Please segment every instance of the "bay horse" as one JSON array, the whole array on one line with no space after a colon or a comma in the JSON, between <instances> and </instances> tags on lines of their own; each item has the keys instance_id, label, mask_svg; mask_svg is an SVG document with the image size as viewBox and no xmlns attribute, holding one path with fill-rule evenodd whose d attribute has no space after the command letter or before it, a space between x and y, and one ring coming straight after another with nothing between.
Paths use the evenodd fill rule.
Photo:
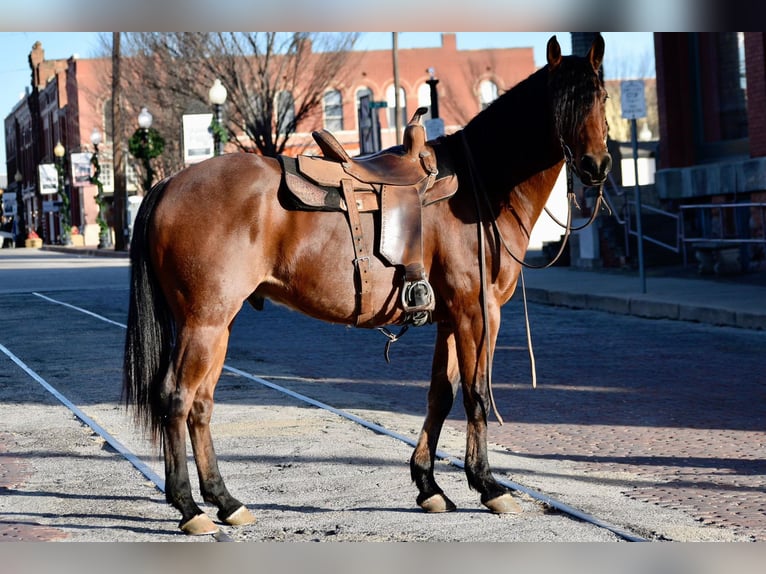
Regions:
<instances>
[{"instance_id":1,"label":"bay horse","mask_svg":"<svg viewBox=\"0 0 766 574\"><path fill-rule=\"evenodd\" d=\"M359 326L352 238L344 212L315 212L286 208L282 194L283 164L275 158L243 153L218 156L186 168L156 185L144 198L135 223L130 251L131 283L124 361L124 397L139 423L164 447L166 500L182 514L179 526L185 534L212 534L219 529L193 499L186 460L186 433L188 428L203 499L217 507L220 522L238 526L255 520L249 510L229 493L219 472L210 430L214 391L222 370L232 323L246 300L258 309L266 298L323 321L372 328L403 323L400 299L402 271L371 250L368 273L373 314ZM440 432L460 387L467 419L465 465L467 480L489 510L498 513L521 511L510 492L492 477L486 449L488 409L493 406L490 379L492 357L500 324L500 308L514 293L532 230L565 162L585 185L602 185L612 164L607 150L606 93L599 74L604 52L604 40L598 33L586 57L564 56L554 35L547 44L547 64L495 100L459 131L425 143L425 150L435 156L440 169L456 176L436 180L433 186L456 186L447 199L422 207L423 262L436 300L431 319L437 326L426 417L410 462L411 476L418 490L416 503L427 512L452 511L456 507L435 481L434 463ZM364 212L360 217L364 235L375 238L380 220ZM205 205L204 225L198 216Z\"/></svg>"}]
</instances>

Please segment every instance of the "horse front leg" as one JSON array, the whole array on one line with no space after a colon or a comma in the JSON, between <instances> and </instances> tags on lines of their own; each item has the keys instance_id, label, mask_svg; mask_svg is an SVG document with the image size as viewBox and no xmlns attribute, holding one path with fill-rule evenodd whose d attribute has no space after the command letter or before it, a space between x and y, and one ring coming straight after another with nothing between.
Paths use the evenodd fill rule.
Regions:
<instances>
[{"instance_id":1,"label":"horse front leg","mask_svg":"<svg viewBox=\"0 0 766 574\"><path fill-rule=\"evenodd\" d=\"M432 366L432 374L428 397L427 414L415 449L410 460L411 476L419 491L416 503L427 512L445 512L455 510L455 505L444 493L436 482L434 475L434 465L438 441L444 422L452 407L460 378L455 347L455 337L451 326L445 323L439 323L437 327L437 336Z\"/></svg>"},{"instance_id":2,"label":"horse front leg","mask_svg":"<svg viewBox=\"0 0 766 574\"><path fill-rule=\"evenodd\" d=\"M506 487L500 485L492 475L488 459L487 446L487 424L488 412L491 407L491 397L488 383L494 349L500 322L500 308L491 308L489 314L488 337L484 336L485 326L481 316L472 318L467 316L459 323L457 349L459 359L465 412L467 417L465 471L470 486L481 494L481 502L494 513L520 513L521 509ZM486 350L485 344L489 344L489 354Z\"/></svg>"}]
</instances>

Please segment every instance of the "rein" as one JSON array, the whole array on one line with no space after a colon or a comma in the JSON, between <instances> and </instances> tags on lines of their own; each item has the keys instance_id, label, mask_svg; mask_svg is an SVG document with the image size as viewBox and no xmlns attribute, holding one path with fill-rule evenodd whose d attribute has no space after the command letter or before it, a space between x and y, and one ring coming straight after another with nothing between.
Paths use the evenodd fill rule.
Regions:
<instances>
[{"instance_id":1,"label":"rein","mask_svg":"<svg viewBox=\"0 0 766 574\"><path fill-rule=\"evenodd\" d=\"M504 424L497 408L492 389L491 355L488 332L489 328L489 315L487 299L487 286L485 254L485 231L483 225L483 213L480 196L483 200L486 208L491 217L489 222L496 236L510 257L521 266L520 272L528 348L532 375L532 386L536 389L536 367L532 343L523 268L544 269L553 266L562 255L572 231L579 231L592 224L601 207L603 195L603 184L599 186L599 192L595 206L588 221L581 226L573 228L571 224L572 216L572 204L577 204L573 188L573 174L576 170L571 150L560 137L567 173L567 194L568 204L566 224L562 224L546 207L544 209L553 221L565 229L565 235L558 252L551 261L543 265L534 265L526 262L514 254L497 226L495 214L482 180L478 175L472 154L463 130L460 134L464 149L473 190L477 214L477 225L479 229L479 255L480 287L486 358L487 379L490 402L494 413L500 425Z\"/></svg>"}]
</instances>

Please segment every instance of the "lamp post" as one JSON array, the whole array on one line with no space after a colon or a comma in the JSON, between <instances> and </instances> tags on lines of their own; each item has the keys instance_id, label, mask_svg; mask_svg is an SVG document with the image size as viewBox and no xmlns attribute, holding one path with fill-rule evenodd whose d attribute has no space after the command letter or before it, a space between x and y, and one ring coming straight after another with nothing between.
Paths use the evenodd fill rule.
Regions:
<instances>
[{"instance_id":1,"label":"lamp post","mask_svg":"<svg viewBox=\"0 0 766 574\"><path fill-rule=\"evenodd\" d=\"M68 195L64 185L64 158L66 150L59 140L54 148L53 152L56 159L56 166L58 178L58 193L61 202L61 206L59 211L60 217L60 223L62 228L61 243L65 245L71 244L71 239L70 234L71 226L69 209L70 203Z\"/></svg>"},{"instance_id":2,"label":"lamp post","mask_svg":"<svg viewBox=\"0 0 766 574\"><path fill-rule=\"evenodd\" d=\"M426 82L429 86L430 90L431 112L431 118L435 119L439 118L438 93L436 87L439 81L435 76L435 69L432 67L427 69L430 77Z\"/></svg>"},{"instance_id":3,"label":"lamp post","mask_svg":"<svg viewBox=\"0 0 766 574\"><path fill-rule=\"evenodd\" d=\"M141 159L143 160L145 175L144 191L147 192L151 187L153 176L153 170L151 166L151 155L149 152L149 129L151 128L153 117L146 107L143 107L138 116L138 122L141 133L142 150Z\"/></svg>"},{"instance_id":4,"label":"lamp post","mask_svg":"<svg viewBox=\"0 0 766 574\"><path fill-rule=\"evenodd\" d=\"M99 151L98 147L102 140L102 134L98 128L94 127L90 137L92 143L94 147L94 152L91 158L91 164L93 167L93 173L90 178L90 183L97 186L97 193L95 199L98 209L97 222L99 226L99 240L98 247L99 249L111 247L111 239L107 222L105 216L103 190L103 185L100 179L101 170L99 160Z\"/></svg>"},{"instance_id":5,"label":"lamp post","mask_svg":"<svg viewBox=\"0 0 766 574\"><path fill-rule=\"evenodd\" d=\"M16 232L16 247L24 247L27 234L25 220L25 209L23 197L23 188L22 184L23 180L23 176L17 168L14 178L16 185L16 192L17 206L15 222Z\"/></svg>"},{"instance_id":6,"label":"lamp post","mask_svg":"<svg viewBox=\"0 0 766 574\"><path fill-rule=\"evenodd\" d=\"M227 96L227 90L217 77L208 93L210 102L213 106L214 114L213 120L211 127L214 139L214 156L222 155L224 152L223 148L225 143L225 130L222 123L222 107L226 100Z\"/></svg>"}]
</instances>

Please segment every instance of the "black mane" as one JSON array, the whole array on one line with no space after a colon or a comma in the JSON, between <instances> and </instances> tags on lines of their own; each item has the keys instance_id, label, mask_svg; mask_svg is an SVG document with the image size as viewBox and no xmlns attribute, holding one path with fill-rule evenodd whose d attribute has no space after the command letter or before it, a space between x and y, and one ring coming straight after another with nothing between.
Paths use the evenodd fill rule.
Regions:
<instances>
[{"instance_id":1,"label":"black mane","mask_svg":"<svg viewBox=\"0 0 766 574\"><path fill-rule=\"evenodd\" d=\"M601 82L587 58L566 56L552 73L548 64L503 94L478 114L460 131L440 139L446 145L462 184L468 181L464 137L468 145L476 169L488 194L496 196L507 196L510 190L532 176L554 166L564 158L559 135L571 136L590 111L594 100L593 96L601 87Z\"/></svg>"}]
</instances>

